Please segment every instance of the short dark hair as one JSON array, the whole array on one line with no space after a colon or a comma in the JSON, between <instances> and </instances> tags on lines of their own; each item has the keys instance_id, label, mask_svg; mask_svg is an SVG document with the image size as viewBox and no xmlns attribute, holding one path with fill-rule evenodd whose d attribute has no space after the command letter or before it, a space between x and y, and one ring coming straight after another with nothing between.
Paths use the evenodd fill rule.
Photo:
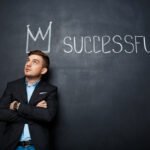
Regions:
<instances>
[{"instance_id":1,"label":"short dark hair","mask_svg":"<svg viewBox=\"0 0 150 150\"><path fill-rule=\"evenodd\" d=\"M43 52L40 50L33 50L29 52L28 55L28 56L33 55L37 55L42 57L44 61L44 67L45 67L49 70L50 63L50 59L49 59L48 55L47 55Z\"/></svg>"},{"instance_id":2,"label":"short dark hair","mask_svg":"<svg viewBox=\"0 0 150 150\"><path fill-rule=\"evenodd\" d=\"M49 80L49 75L50 71L49 70L50 64L50 60L47 54L46 54L40 50L33 50L29 52L28 55L28 56L33 55L37 55L42 57L44 62L43 66L44 64L44 68L45 66L47 69L47 73L43 75L42 76L42 80L47 80L45 81Z\"/></svg>"}]
</instances>

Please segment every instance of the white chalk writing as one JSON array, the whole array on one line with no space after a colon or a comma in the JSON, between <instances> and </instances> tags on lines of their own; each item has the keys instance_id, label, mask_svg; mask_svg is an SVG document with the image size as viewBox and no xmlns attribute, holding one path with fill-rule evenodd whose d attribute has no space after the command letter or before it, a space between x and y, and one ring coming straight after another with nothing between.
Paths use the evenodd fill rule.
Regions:
<instances>
[{"instance_id":1,"label":"white chalk writing","mask_svg":"<svg viewBox=\"0 0 150 150\"><path fill-rule=\"evenodd\" d=\"M136 54L143 49L146 54L150 54L150 50L148 50L146 42L146 37L142 35L123 35L125 36L117 35L112 35L114 36L106 35L101 36L95 35L93 36L83 36L79 37L73 36L68 36L64 37L63 43L64 45L64 52L68 54L73 52L78 54L83 53L89 54L96 53L94 54L101 53L106 54L115 53L115 54L124 52L125 53L129 54L134 53ZM92 50L91 48L92 46Z\"/></svg>"},{"instance_id":2,"label":"white chalk writing","mask_svg":"<svg viewBox=\"0 0 150 150\"><path fill-rule=\"evenodd\" d=\"M36 42L40 35L40 38L44 41L47 36L48 36L48 46L47 50L43 50L43 52L48 53L50 53L51 41L51 34L52 26L52 22L49 22L49 25L44 35L43 33L40 27L39 27L37 32L35 36L34 37L32 31L31 33L30 25L27 25L27 30L26 45L26 53L29 53L29 44L30 38L35 42Z\"/></svg>"}]
</instances>

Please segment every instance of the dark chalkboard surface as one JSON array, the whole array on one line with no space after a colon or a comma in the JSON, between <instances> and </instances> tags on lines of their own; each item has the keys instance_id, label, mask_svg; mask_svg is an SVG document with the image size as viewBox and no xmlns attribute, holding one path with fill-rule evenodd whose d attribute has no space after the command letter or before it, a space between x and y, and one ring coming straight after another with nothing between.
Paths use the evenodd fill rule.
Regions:
<instances>
[{"instance_id":1,"label":"dark chalkboard surface","mask_svg":"<svg viewBox=\"0 0 150 150\"><path fill-rule=\"evenodd\" d=\"M23 68L26 57L26 52L32 49L41 49L47 52L51 59L51 82L58 86L59 96L59 109L52 131L52 145L54 150L108 150L112 149L117 150L131 150L135 149L144 150L150 148L150 91L149 93L150 85L150 23L149 19L150 9L150 2L145 0L86 0L52 0L42 1L38 0L22 1L18 0L8 1L0 1L0 76L1 80L0 85L0 94L2 95L8 81L14 80L23 76ZM2 139L3 125L1 122L0 136Z\"/></svg>"}]
</instances>

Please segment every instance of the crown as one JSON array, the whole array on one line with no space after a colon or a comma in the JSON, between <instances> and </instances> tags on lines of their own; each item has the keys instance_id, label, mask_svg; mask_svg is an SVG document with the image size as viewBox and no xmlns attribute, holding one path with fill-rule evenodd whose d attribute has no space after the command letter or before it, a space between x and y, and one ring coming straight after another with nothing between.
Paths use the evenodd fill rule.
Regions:
<instances>
[{"instance_id":1,"label":"crown","mask_svg":"<svg viewBox=\"0 0 150 150\"><path fill-rule=\"evenodd\" d=\"M44 35L43 33L40 27L39 27L37 32L35 36L34 36L32 32L31 33L30 25L27 25L27 30L26 45L26 53L29 53L29 44L31 38L35 43L38 39L40 35L40 37L43 41L47 38L45 37L48 37L48 44L47 48L48 46L47 50L45 50L42 52L49 53L50 53L51 41L51 36L52 22L49 22L48 28L47 29Z\"/></svg>"}]
</instances>

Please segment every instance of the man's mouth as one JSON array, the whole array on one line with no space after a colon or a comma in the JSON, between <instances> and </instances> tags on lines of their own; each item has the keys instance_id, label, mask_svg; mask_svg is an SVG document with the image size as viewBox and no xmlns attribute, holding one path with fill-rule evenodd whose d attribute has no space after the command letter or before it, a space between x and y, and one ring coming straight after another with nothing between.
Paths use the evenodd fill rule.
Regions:
<instances>
[{"instance_id":1,"label":"man's mouth","mask_svg":"<svg viewBox=\"0 0 150 150\"><path fill-rule=\"evenodd\" d=\"M25 70L26 72L31 71L30 69L26 68Z\"/></svg>"}]
</instances>

